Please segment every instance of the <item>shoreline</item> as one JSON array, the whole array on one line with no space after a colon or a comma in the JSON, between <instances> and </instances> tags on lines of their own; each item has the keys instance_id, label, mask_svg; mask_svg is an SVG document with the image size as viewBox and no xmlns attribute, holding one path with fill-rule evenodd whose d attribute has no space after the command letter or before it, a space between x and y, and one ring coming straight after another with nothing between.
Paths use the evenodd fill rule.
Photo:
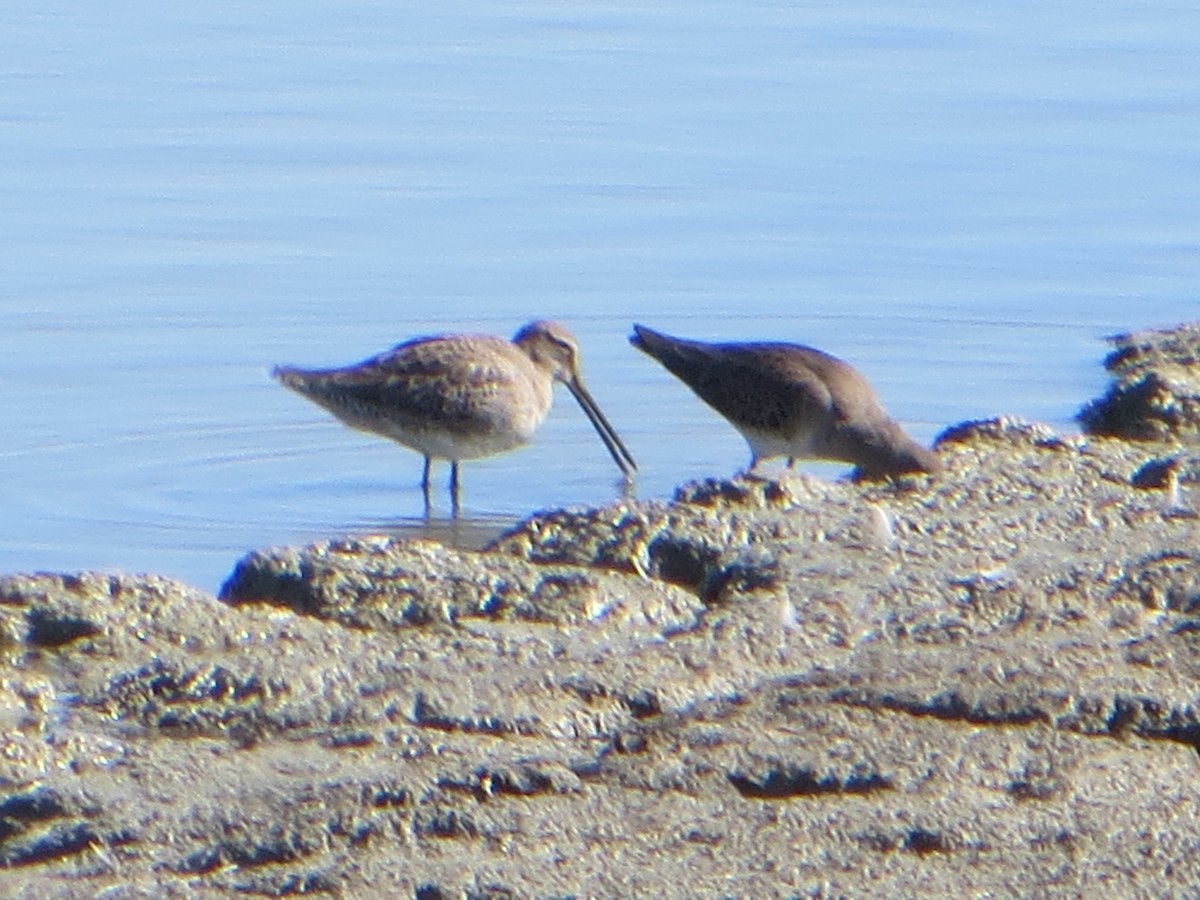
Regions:
<instances>
[{"instance_id":1,"label":"shoreline","mask_svg":"<svg viewBox=\"0 0 1200 900\"><path fill-rule=\"evenodd\" d=\"M823 482L806 476L712 478L682 486L670 501L631 501L531 516L478 553L419 539L361 538L249 552L216 596L152 575L52 574L0 576L0 617L7 668L0 694L0 883L11 896L222 896L228 894L461 897L945 894L962 891L1067 897L1093 891L1178 895L1200 890L1200 787L1194 778L1200 739L1200 325L1115 338L1109 392L1081 409L1084 435L1061 436L1042 426L1001 418L952 426L937 441L945 472L874 483Z\"/></svg>"}]
</instances>

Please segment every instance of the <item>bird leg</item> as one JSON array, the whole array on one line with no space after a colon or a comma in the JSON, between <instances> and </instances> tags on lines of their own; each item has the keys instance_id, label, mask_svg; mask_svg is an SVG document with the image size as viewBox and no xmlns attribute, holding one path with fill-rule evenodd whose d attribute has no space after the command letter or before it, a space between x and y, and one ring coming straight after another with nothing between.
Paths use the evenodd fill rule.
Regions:
<instances>
[{"instance_id":1,"label":"bird leg","mask_svg":"<svg viewBox=\"0 0 1200 900\"><path fill-rule=\"evenodd\" d=\"M749 466L740 473L742 477L750 481L769 481L770 478L761 474L758 470L760 459L757 454L753 454Z\"/></svg>"},{"instance_id":2,"label":"bird leg","mask_svg":"<svg viewBox=\"0 0 1200 900\"><path fill-rule=\"evenodd\" d=\"M421 486L424 500L425 518L429 517L431 510L430 479L431 473L431 458L427 454L424 458L423 472Z\"/></svg>"},{"instance_id":3,"label":"bird leg","mask_svg":"<svg viewBox=\"0 0 1200 900\"><path fill-rule=\"evenodd\" d=\"M457 460L451 460L450 487L453 517L457 518L460 510L460 493L459 470L459 464Z\"/></svg>"}]
</instances>

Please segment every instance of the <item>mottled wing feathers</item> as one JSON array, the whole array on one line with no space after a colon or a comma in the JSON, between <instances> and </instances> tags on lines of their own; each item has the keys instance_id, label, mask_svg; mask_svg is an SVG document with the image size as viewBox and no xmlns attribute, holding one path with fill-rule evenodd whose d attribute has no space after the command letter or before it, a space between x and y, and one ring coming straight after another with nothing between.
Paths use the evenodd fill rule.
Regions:
<instances>
[{"instance_id":1,"label":"mottled wing feathers","mask_svg":"<svg viewBox=\"0 0 1200 900\"><path fill-rule=\"evenodd\" d=\"M442 338L424 338L410 341L356 365L330 370L277 370L277 375L284 383L331 411L352 427L391 435L397 428L415 429L436 421L438 427L450 432L478 430L481 417L488 417L491 404L529 368L529 360L507 341L487 336L450 336Z\"/></svg>"},{"instance_id":2,"label":"mottled wing feathers","mask_svg":"<svg viewBox=\"0 0 1200 900\"><path fill-rule=\"evenodd\" d=\"M734 424L758 430L789 431L799 426L799 420L840 415L822 372L831 365L845 365L818 350L790 345L763 343L731 344L708 344L667 337L642 326L635 326L634 345L654 358L686 384L703 400ZM804 361L796 359L797 348L807 351Z\"/></svg>"}]
</instances>

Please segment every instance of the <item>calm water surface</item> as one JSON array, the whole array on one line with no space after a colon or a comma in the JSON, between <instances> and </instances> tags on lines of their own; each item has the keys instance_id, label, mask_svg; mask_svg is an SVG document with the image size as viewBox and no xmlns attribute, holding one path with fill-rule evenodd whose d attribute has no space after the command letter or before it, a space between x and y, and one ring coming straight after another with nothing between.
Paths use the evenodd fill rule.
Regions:
<instances>
[{"instance_id":1,"label":"calm water surface","mask_svg":"<svg viewBox=\"0 0 1200 900\"><path fill-rule=\"evenodd\" d=\"M0 273L0 571L109 569L162 572L214 590L243 550L361 530L420 530L419 456L348 430L268 379L273 362L325 365L357 361L411 335L454 329L510 333L530 317L560 317L580 335L589 385L641 464L638 495L664 498L681 481L733 472L749 457L740 436L625 341L632 321L699 338L781 338L811 343L849 359L869 374L892 411L923 440L961 419L1009 413L1070 429L1079 404L1103 390L1102 335L1200 317L1200 66L1195 65L1200 8L1162 3L1016 3L982 11L960 3L784 4L466 2L418 10L355 2L300 2L277 8L186 2L165 4L7 6L0 13L0 243L6 250ZM606 502L618 493L615 466L565 392L532 448L464 466L465 514L456 536L467 543L538 507Z\"/></svg>"}]
</instances>

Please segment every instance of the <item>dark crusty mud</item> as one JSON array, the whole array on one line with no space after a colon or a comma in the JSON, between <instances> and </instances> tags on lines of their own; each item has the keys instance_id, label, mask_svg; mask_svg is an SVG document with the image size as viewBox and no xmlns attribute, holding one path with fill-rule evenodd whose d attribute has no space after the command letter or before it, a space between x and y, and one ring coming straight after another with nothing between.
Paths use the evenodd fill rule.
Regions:
<instances>
[{"instance_id":1,"label":"dark crusty mud","mask_svg":"<svg viewBox=\"0 0 1200 900\"><path fill-rule=\"evenodd\" d=\"M479 554L385 536L253 552L236 565L219 599L154 576L38 574L0 577L0 895L16 897L182 897L327 895L343 897L1180 896L1200 894L1200 369L1197 326L1118 338L1112 391L1083 410L1084 437L1001 418L954 426L937 443L944 472L857 485L796 476L695 481L667 501L535 514Z\"/></svg>"}]
</instances>

